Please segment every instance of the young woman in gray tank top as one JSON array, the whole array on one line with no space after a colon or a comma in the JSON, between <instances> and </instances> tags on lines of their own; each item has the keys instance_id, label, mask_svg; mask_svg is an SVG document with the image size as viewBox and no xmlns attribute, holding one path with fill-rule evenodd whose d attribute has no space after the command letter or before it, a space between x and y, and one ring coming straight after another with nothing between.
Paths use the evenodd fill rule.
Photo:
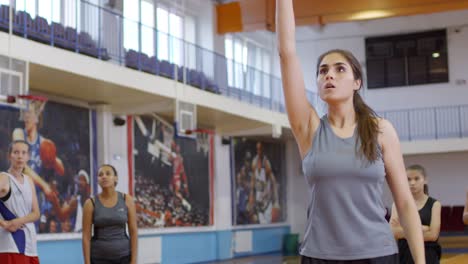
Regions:
<instances>
[{"instance_id":1,"label":"young woman in gray tank top","mask_svg":"<svg viewBox=\"0 0 468 264\"><path fill-rule=\"evenodd\" d=\"M106 164L101 166L98 172L98 182L103 191L94 198L90 198L85 202L83 210L83 232L82 237L83 255L85 264L137 264L137 242L138 238L137 229L135 205L131 196L117 191L115 187L117 184L117 170L111 165ZM126 234L126 225L128 227L130 238ZM91 236L92 230L92 226L94 227L93 232L93 236Z\"/></svg>"},{"instance_id":2,"label":"young woman in gray tank top","mask_svg":"<svg viewBox=\"0 0 468 264\"><path fill-rule=\"evenodd\" d=\"M302 256L302 263L398 263L397 247L390 227L385 218L385 210L382 200L383 183L386 179L393 195L415 263L425 263L423 240L419 216L408 185L398 137L395 130L389 121L379 118L372 109L365 104L358 92L362 86L362 71L358 61L351 53L343 50L332 50L320 56L317 65L317 85L320 96L328 105L328 114L321 119L307 100L302 72L295 48L295 22L292 0L277 0L277 33L283 86L288 116L302 159L303 170L309 187L309 212L306 230L300 252Z\"/></svg>"}]
</instances>

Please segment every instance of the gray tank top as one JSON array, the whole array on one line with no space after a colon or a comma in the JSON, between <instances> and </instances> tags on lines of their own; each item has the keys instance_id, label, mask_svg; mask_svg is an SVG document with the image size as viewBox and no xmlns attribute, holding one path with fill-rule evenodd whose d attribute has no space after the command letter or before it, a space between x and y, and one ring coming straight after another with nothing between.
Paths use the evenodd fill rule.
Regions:
<instances>
[{"instance_id":1,"label":"gray tank top","mask_svg":"<svg viewBox=\"0 0 468 264\"><path fill-rule=\"evenodd\" d=\"M125 203L124 194L118 192L118 200L115 206L111 208L105 207L100 201L98 197L94 198L93 225L94 225L93 236L91 243L91 259L116 259L131 255L130 254L130 242L126 232L126 226L128 218L128 209Z\"/></svg>"},{"instance_id":2,"label":"gray tank top","mask_svg":"<svg viewBox=\"0 0 468 264\"><path fill-rule=\"evenodd\" d=\"M366 259L395 254L398 250L389 225L385 218L386 211L382 199L383 184L385 180L385 173L384 164L381 158L372 163L357 154L356 137L358 137L356 129L351 138L339 138L333 131L325 115L321 120L313 139L313 145L302 161L303 171L309 187L309 199L308 218L304 242L301 247L300 253L305 256L322 259L337 260L347 260Z\"/></svg>"}]
</instances>

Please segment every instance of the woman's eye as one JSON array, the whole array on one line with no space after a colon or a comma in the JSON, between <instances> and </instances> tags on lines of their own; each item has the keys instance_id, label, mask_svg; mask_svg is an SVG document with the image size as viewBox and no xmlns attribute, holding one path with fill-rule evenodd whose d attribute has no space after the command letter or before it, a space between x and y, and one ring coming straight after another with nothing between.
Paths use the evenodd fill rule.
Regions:
<instances>
[{"instance_id":1,"label":"woman's eye","mask_svg":"<svg viewBox=\"0 0 468 264\"><path fill-rule=\"evenodd\" d=\"M324 69L320 69L319 73L322 74L326 74L327 73L327 69L323 68Z\"/></svg>"},{"instance_id":2,"label":"woman's eye","mask_svg":"<svg viewBox=\"0 0 468 264\"><path fill-rule=\"evenodd\" d=\"M338 72L345 72L346 69L343 67L338 67Z\"/></svg>"}]
</instances>

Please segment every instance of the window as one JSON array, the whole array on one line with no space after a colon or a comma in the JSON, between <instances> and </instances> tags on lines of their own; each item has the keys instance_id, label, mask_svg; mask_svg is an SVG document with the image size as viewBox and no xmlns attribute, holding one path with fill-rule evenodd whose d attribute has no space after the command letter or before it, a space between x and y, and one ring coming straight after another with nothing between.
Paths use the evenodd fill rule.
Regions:
<instances>
[{"instance_id":1,"label":"window","mask_svg":"<svg viewBox=\"0 0 468 264\"><path fill-rule=\"evenodd\" d=\"M30 14L32 18L36 17L37 12L36 11L36 1L34 0L33 1L29 0L30 1L22 0L17 0L16 3L16 10L26 11L26 12Z\"/></svg>"},{"instance_id":2,"label":"window","mask_svg":"<svg viewBox=\"0 0 468 264\"><path fill-rule=\"evenodd\" d=\"M227 59L228 86L244 89L256 95L262 95L269 98L270 96L270 83L271 61L271 52L262 47L251 42L227 35L225 39L225 55Z\"/></svg>"},{"instance_id":3,"label":"window","mask_svg":"<svg viewBox=\"0 0 468 264\"><path fill-rule=\"evenodd\" d=\"M16 0L16 9L19 10L25 11L30 14L33 19L38 15L46 19L49 23L54 22L61 23L61 11L62 13L61 4L61 0ZM9 5L9 0L1 0L0 4Z\"/></svg>"},{"instance_id":4,"label":"window","mask_svg":"<svg viewBox=\"0 0 468 264\"><path fill-rule=\"evenodd\" d=\"M170 11L164 6L160 5L155 5L151 0L141 0L139 6L135 0L124 0L124 46L126 50L131 49L142 52L150 56L156 55L159 60L165 60L180 65L186 65L191 68L195 68L195 47L193 43L195 43L195 23L194 19L188 16L184 17L174 12ZM189 55L184 59L185 44L184 40L190 42L187 48ZM139 23L139 22L141 22L141 29Z\"/></svg>"},{"instance_id":5,"label":"window","mask_svg":"<svg viewBox=\"0 0 468 264\"><path fill-rule=\"evenodd\" d=\"M64 1L64 10L63 8L64 14L64 18L63 20L64 26L68 27L77 28L80 23L79 19L79 15L81 12L81 5L79 2L75 1Z\"/></svg>"},{"instance_id":6,"label":"window","mask_svg":"<svg viewBox=\"0 0 468 264\"><path fill-rule=\"evenodd\" d=\"M139 51L139 29L138 25L139 21L139 5L133 1L125 0L124 3L124 47L128 50L132 49L138 51Z\"/></svg>"},{"instance_id":7,"label":"window","mask_svg":"<svg viewBox=\"0 0 468 264\"><path fill-rule=\"evenodd\" d=\"M370 38L366 39L366 56L368 87L369 89L399 86L405 86L423 84L449 82L448 72L446 30L437 30L426 32L393 36Z\"/></svg>"},{"instance_id":8,"label":"window","mask_svg":"<svg viewBox=\"0 0 468 264\"><path fill-rule=\"evenodd\" d=\"M150 57L155 55L154 30L153 26L154 24L154 8L153 3L145 1L141 1L141 21L142 25L141 32L141 46L142 52L146 54Z\"/></svg>"},{"instance_id":9,"label":"window","mask_svg":"<svg viewBox=\"0 0 468 264\"><path fill-rule=\"evenodd\" d=\"M168 46L169 40L168 34L169 32L169 15L168 11L162 8L157 8L157 16L156 14L157 20L156 27L158 31L158 37L157 41L158 49L158 59L163 60L169 60L169 44Z\"/></svg>"}]
</instances>

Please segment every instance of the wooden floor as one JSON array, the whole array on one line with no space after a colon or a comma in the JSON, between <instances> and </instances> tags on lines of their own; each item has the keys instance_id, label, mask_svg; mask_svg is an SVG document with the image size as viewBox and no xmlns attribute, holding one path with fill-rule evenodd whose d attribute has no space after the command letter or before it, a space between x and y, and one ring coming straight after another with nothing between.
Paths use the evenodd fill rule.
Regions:
<instances>
[{"instance_id":1,"label":"wooden floor","mask_svg":"<svg viewBox=\"0 0 468 264\"><path fill-rule=\"evenodd\" d=\"M441 261L441 264L468 264L468 254L457 254L459 255L444 256Z\"/></svg>"},{"instance_id":2,"label":"wooden floor","mask_svg":"<svg viewBox=\"0 0 468 264\"><path fill-rule=\"evenodd\" d=\"M230 260L218 262L213 263L232 264L299 264L301 259L297 256L290 257L276 256L255 256L251 257L241 258ZM440 264L468 264L468 254L447 254L443 255Z\"/></svg>"}]
</instances>

